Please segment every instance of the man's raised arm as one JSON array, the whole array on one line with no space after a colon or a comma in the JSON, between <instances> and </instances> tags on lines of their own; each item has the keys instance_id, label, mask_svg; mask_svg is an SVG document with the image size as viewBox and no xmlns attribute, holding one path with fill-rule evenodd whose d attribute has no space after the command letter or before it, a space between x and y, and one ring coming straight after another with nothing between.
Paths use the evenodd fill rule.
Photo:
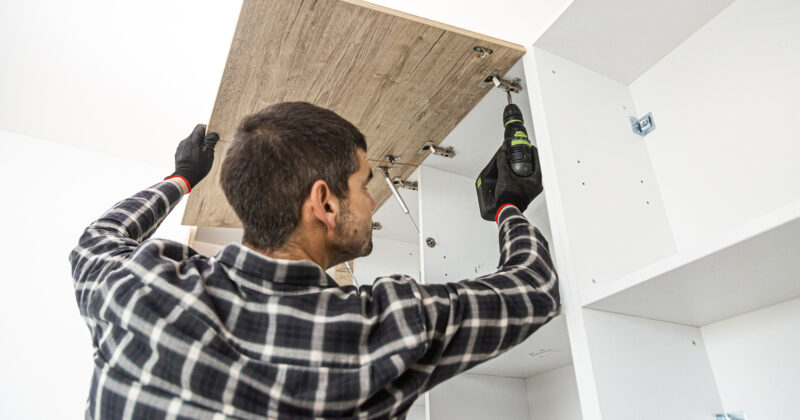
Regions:
<instances>
[{"instance_id":1,"label":"man's raised arm","mask_svg":"<svg viewBox=\"0 0 800 420\"><path fill-rule=\"evenodd\" d=\"M176 152L176 171L165 180L116 204L102 216L87 227L80 238L78 244L69 255L76 294L81 314L85 316L86 304L91 293L108 274L119 267L126 261L141 242L149 238L184 195L209 172L213 161L213 149L219 137L214 133L205 136L205 125L198 125L189 137L180 143Z\"/></svg>"}]
</instances>

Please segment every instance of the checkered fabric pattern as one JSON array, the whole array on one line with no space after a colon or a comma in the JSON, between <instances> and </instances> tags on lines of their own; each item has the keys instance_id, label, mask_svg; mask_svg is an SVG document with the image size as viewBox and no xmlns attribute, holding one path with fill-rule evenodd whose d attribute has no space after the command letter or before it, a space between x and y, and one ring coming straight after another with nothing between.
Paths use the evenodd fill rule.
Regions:
<instances>
[{"instance_id":1,"label":"checkered fabric pattern","mask_svg":"<svg viewBox=\"0 0 800 420\"><path fill-rule=\"evenodd\" d=\"M183 194L175 181L164 181L121 201L88 227L70 255L77 303L92 335L95 367L87 403L86 418L108 419L345 418L403 418L416 398L444 380L498 355L526 338L559 312L558 282L544 237L513 207L503 210L498 224L501 253L499 272L479 278L444 284L421 284L402 274L377 279L373 285L340 287L313 262L270 259L241 245L231 244L209 259L182 243L149 238Z\"/></svg>"}]
</instances>

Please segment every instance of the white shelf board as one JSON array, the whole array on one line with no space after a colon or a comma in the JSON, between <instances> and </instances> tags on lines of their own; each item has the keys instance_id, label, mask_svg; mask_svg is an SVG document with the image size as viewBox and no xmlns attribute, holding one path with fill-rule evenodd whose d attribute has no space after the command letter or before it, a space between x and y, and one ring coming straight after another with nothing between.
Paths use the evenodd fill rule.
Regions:
<instances>
[{"instance_id":1,"label":"white shelf board","mask_svg":"<svg viewBox=\"0 0 800 420\"><path fill-rule=\"evenodd\" d=\"M535 45L625 84L629 84L660 60L730 4L734 0L708 0L704 1L688 0L605 0L601 1L575 0L535 43Z\"/></svg>"},{"instance_id":2,"label":"white shelf board","mask_svg":"<svg viewBox=\"0 0 800 420\"><path fill-rule=\"evenodd\" d=\"M525 378L572 364L571 352L564 315L559 315L538 330L524 341L498 357L470 369L467 373L520 378Z\"/></svg>"},{"instance_id":3,"label":"white shelf board","mask_svg":"<svg viewBox=\"0 0 800 420\"><path fill-rule=\"evenodd\" d=\"M598 285L596 293L589 293L582 296L583 305L591 308L694 326L701 326L785 301L800 296L800 199L786 205L700 247L683 251L604 286Z\"/></svg>"}]
</instances>

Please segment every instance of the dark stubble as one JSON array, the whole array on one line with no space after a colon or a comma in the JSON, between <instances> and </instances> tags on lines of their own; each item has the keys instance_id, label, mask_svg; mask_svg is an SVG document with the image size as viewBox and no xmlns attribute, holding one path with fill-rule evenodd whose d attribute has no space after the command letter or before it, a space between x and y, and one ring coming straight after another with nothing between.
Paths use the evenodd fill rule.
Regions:
<instances>
[{"instance_id":1,"label":"dark stubble","mask_svg":"<svg viewBox=\"0 0 800 420\"><path fill-rule=\"evenodd\" d=\"M341 200L341 211L336 220L335 234L337 241L333 247L331 256L332 266L363 256L369 255L373 248L371 226L357 226L347 200Z\"/></svg>"}]
</instances>

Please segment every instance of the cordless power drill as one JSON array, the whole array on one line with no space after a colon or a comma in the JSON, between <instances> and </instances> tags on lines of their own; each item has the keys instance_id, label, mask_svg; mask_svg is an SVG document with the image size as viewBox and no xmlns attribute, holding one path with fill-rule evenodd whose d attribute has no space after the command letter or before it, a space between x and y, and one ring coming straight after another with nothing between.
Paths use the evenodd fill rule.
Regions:
<instances>
[{"instance_id":1,"label":"cordless power drill","mask_svg":"<svg viewBox=\"0 0 800 420\"><path fill-rule=\"evenodd\" d=\"M538 153L536 147L531 144L519 107L512 103L509 92L509 103L505 108L503 114L503 121L505 129L503 143L495 155L479 175L476 181L476 187L481 215L483 219L493 221L499 206L508 203L515 203L523 212L528 203L523 197L534 197L542 192L541 173L538 161Z\"/></svg>"}]
</instances>

